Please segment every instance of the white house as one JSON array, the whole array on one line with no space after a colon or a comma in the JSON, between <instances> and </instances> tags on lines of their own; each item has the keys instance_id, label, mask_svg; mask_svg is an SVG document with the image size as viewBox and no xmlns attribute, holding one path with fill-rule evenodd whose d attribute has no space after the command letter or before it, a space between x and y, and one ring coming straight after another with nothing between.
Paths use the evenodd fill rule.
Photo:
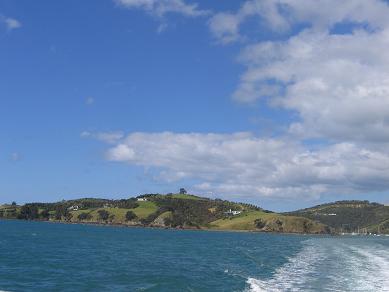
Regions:
<instances>
[{"instance_id":1,"label":"white house","mask_svg":"<svg viewBox=\"0 0 389 292\"><path fill-rule=\"evenodd\" d=\"M79 206L77 205L76 205L69 207L68 210L71 211L75 211L79 210Z\"/></svg>"},{"instance_id":2,"label":"white house","mask_svg":"<svg viewBox=\"0 0 389 292\"><path fill-rule=\"evenodd\" d=\"M238 215L242 213L242 211L232 210L231 209L228 211L224 213L228 215L234 215L232 216Z\"/></svg>"},{"instance_id":3,"label":"white house","mask_svg":"<svg viewBox=\"0 0 389 292\"><path fill-rule=\"evenodd\" d=\"M147 198L141 197L143 198L137 198L137 201L143 201L141 202L147 201Z\"/></svg>"}]
</instances>

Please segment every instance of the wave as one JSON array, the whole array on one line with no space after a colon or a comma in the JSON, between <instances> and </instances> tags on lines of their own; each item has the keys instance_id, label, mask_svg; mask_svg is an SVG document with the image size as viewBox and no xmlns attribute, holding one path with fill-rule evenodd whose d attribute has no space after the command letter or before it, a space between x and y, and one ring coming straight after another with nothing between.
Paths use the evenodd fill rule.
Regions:
<instances>
[{"instance_id":1,"label":"wave","mask_svg":"<svg viewBox=\"0 0 389 292\"><path fill-rule=\"evenodd\" d=\"M389 291L389 251L387 246L372 244L363 240L354 241L350 240L346 242L335 239L310 239L305 242L302 250L293 257L289 258L287 263L275 270L271 278L259 279L253 277L247 278L248 291L258 292L299 291Z\"/></svg>"}]
</instances>

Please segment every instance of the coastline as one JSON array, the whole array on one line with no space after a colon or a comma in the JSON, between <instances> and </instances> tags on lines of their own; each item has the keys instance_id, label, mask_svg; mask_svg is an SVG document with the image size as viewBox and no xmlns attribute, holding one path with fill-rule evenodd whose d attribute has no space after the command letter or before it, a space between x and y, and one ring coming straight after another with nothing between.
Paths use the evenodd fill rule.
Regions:
<instances>
[{"instance_id":1,"label":"coastline","mask_svg":"<svg viewBox=\"0 0 389 292\"><path fill-rule=\"evenodd\" d=\"M177 227L178 228L171 227L151 226L136 224L125 224L113 223L91 222L73 222L57 220L25 220L14 218L0 218L0 220L30 222L39 222L55 224L78 225L92 226L101 227L108 227L131 228L147 229L164 230L187 231L196 231L217 232L240 233L266 234L283 235L308 236L340 236L340 234L332 233L325 234L313 233L303 233L283 232L267 231L255 230L221 229L199 228Z\"/></svg>"}]
</instances>

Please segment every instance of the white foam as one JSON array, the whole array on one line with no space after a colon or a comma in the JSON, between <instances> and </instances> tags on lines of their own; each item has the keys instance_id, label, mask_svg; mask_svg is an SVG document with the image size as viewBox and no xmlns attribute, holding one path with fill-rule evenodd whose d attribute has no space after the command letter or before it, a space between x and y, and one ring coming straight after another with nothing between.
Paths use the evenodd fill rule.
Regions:
<instances>
[{"instance_id":1,"label":"white foam","mask_svg":"<svg viewBox=\"0 0 389 292\"><path fill-rule=\"evenodd\" d=\"M355 253L354 261L357 257L360 263L361 263L358 268L354 268L354 281L355 286L359 287L360 291L389 291L389 251L384 248L386 247L380 246L375 245L373 246L363 248L359 247L350 247Z\"/></svg>"},{"instance_id":2,"label":"white foam","mask_svg":"<svg viewBox=\"0 0 389 292\"><path fill-rule=\"evenodd\" d=\"M389 252L388 247L378 244L357 241L341 242L334 239L326 240L311 240L306 242L306 246L286 263L275 271L271 278L265 279L248 278L247 283L249 287L249 291L257 292L298 291L362 291L366 292L371 291L389 292Z\"/></svg>"},{"instance_id":3,"label":"white foam","mask_svg":"<svg viewBox=\"0 0 389 292\"><path fill-rule=\"evenodd\" d=\"M300 291L300 288L304 286L315 273L315 267L317 263L325 259L325 253L309 242L295 257L290 258L288 262L281 267L277 269L270 279L263 280L252 278L248 278L247 282L249 285L251 291L258 292L269 291L273 292L284 291Z\"/></svg>"}]
</instances>

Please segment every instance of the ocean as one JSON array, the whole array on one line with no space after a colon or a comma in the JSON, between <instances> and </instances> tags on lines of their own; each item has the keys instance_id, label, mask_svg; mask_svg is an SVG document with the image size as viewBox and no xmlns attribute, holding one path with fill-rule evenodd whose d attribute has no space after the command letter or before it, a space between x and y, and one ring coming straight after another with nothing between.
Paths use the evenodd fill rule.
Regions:
<instances>
[{"instance_id":1,"label":"ocean","mask_svg":"<svg viewBox=\"0 0 389 292\"><path fill-rule=\"evenodd\" d=\"M27 221L0 221L0 291L272 291L389 291L389 237L308 236L234 232L220 232L117 227L107 226L76 225Z\"/></svg>"}]
</instances>

